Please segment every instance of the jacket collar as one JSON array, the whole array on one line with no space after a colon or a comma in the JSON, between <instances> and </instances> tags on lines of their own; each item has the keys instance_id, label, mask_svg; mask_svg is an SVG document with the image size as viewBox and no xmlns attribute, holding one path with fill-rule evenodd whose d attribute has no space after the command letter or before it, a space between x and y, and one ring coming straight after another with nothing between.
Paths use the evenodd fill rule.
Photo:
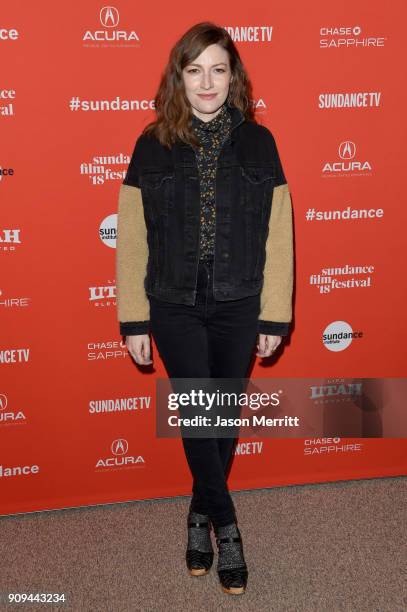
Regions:
<instances>
[{"instance_id":1,"label":"jacket collar","mask_svg":"<svg viewBox=\"0 0 407 612\"><path fill-rule=\"evenodd\" d=\"M239 125L245 121L245 117L243 113L240 109L233 105L229 104L227 104L229 111L231 115L231 130L232 130Z\"/></svg>"},{"instance_id":2,"label":"jacket collar","mask_svg":"<svg viewBox=\"0 0 407 612\"><path fill-rule=\"evenodd\" d=\"M225 105L229 112L231 117L231 129L233 129L242 123L245 119L243 112L235 106L230 104L226 101ZM192 118L193 123L199 125L206 125L200 119L193 115ZM209 124L212 122L210 120Z\"/></svg>"},{"instance_id":3,"label":"jacket collar","mask_svg":"<svg viewBox=\"0 0 407 612\"><path fill-rule=\"evenodd\" d=\"M243 112L237 107L226 102L229 111L231 116L231 132L242 123L246 120ZM182 141L178 144L183 148L190 148L190 145ZM231 139L233 142L233 135Z\"/></svg>"},{"instance_id":4,"label":"jacket collar","mask_svg":"<svg viewBox=\"0 0 407 612\"><path fill-rule=\"evenodd\" d=\"M206 122L199 117L192 113L192 123L193 129L202 132L215 132L220 130L223 125L230 121L231 115L226 104L223 104L218 112L215 117L210 120Z\"/></svg>"}]
</instances>

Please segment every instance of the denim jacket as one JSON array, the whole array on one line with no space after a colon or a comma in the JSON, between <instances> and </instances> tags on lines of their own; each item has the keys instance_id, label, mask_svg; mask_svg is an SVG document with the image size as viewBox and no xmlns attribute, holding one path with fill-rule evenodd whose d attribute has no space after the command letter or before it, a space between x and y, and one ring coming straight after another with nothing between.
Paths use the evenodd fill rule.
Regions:
<instances>
[{"instance_id":1,"label":"denim jacket","mask_svg":"<svg viewBox=\"0 0 407 612\"><path fill-rule=\"evenodd\" d=\"M213 286L215 300L233 300L261 293L261 309L258 324L259 333L288 336L292 313L293 266L293 230L291 197L273 135L265 126L246 120L239 108L231 106L232 120L230 137L223 145L218 157L216 180L216 221ZM127 171L119 192L116 252L116 280L117 314L121 335L149 334L149 295L170 302L189 305L195 305L199 256L200 200L199 178L195 152L191 146L179 140L170 147L163 146L153 135L141 134L137 139Z\"/></svg>"}]
</instances>

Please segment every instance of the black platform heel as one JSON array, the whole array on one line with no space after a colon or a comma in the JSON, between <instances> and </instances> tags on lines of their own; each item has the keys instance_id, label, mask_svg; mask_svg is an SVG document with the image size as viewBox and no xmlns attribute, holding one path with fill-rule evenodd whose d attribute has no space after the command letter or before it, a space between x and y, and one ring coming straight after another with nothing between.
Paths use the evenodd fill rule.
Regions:
<instances>
[{"instance_id":1,"label":"black platform heel","mask_svg":"<svg viewBox=\"0 0 407 612\"><path fill-rule=\"evenodd\" d=\"M188 543L186 553L186 562L188 570L192 576L199 576L207 574L211 568L213 563L214 553L210 533L211 525L209 516L190 511L188 515Z\"/></svg>"},{"instance_id":2,"label":"black platform heel","mask_svg":"<svg viewBox=\"0 0 407 612\"><path fill-rule=\"evenodd\" d=\"M243 545L240 531L235 522L215 529L216 539L219 554L217 570L219 578L223 591L229 594L236 595L245 593L248 579L248 569L244 558L243 549Z\"/></svg>"}]
</instances>

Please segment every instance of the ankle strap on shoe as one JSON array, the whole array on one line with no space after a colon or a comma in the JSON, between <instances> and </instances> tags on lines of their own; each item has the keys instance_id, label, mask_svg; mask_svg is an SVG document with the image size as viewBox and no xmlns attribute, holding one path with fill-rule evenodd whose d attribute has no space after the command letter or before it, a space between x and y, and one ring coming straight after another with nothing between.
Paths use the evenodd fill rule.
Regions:
<instances>
[{"instance_id":1,"label":"ankle strap on shoe","mask_svg":"<svg viewBox=\"0 0 407 612\"><path fill-rule=\"evenodd\" d=\"M222 538L216 538L216 542L219 543L236 542L240 542L242 538L238 537L224 537Z\"/></svg>"},{"instance_id":2,"label":"ankle strap on shoe","mask_svg":"<svg viewBox=\"0 0 407 612\"><path fill-rule=\"evenodd\" d=\"M209 523L208 521L204 522L198 522L188 521L188 527L209 527Z\"/></svg>"}]
</instances>

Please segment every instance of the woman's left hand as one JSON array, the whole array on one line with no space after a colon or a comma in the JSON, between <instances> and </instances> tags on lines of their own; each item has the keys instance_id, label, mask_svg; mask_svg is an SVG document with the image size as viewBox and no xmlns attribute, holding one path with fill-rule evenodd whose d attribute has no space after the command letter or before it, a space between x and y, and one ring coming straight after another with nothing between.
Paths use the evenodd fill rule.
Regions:
<instances>
[{"instance_id":1,"label":"woman's left hand","mask_svg":"<svg viewBox=\"0 0 407 612\"><path fill-rule=\"evenodd\" d=\"M282 337L280 336L262 334L258 334L257 350L256 356L264 358L270 356L277 348L282 341Z\"/></svg>"}]
</instances>

